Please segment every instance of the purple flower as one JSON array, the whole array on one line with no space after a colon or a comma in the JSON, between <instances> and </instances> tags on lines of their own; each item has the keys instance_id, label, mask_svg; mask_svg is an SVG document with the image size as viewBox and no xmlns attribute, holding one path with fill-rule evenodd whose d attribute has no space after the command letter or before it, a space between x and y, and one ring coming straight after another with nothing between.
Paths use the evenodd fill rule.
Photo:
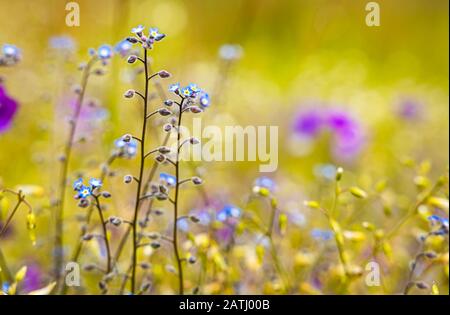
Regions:
<instances>
[{"instance_id":1,"label":"purple flower","mask_svg":"<svg viewBox=\"0 0 450 315\"><path fill-rule=\"evenodd\" d=\"M422 114L423 104L416 100L411 98L403 98L398 104L396 110L396 114L401 118L405 120L414 121L418 120L421 118Z\"/></svg>"},{"instance_id":2,"label":"purple flower","mask_svg":"<svg viewBox=\"0 0 450 315\"><path fill-rule=\"evenodd\" d=\"M36 290L42 287L43 285L43 278L41 269L38 265L34 264L32 264L27 266L27 270L26 275L24 279L23 286L23 291L28 292Z\"/></svg>"},{"instance_id":3,"label":"purple flower","mask_svg":"<svg viewBox=\"0 0 450 315\"><path fill-rule=\"evenodd\" d=\"M294 121L294 132L307 137L315 137L320 132L323 125L323 114L321 110L317 109L310 109L301 112L297 116Z\"/></svg>"},{"instance_id":4,"label":"purple flower","mask_svg":"<svg viewBox=\"0 0 450 315\"><path fill-rule=\"evenodd\" d=\"M331 110L327 116L327 126L330 128L334 135L334 145L332 149L335 156L346 159L353 157L359 153L364 143L364 138L362 130L358 122L346 112L338 110Z\"/></svg>"},{"instance_id":5,"label":"purple flower","mask_svg":"<svg viewBox=\"0 0 450 315\"><path fill-rule=\"evenodd\" d=\"M13 99L9 97L6 93L5 89L0 85L0 133L5 131L10 127L17 110L18 106L17 102Z\"/></svg>"},{"instance_id":6,"label":"purple flower","mask_svg":"<svg viewBox=\"0 0 450 315\"><path fill-rule=\"evenodd\" d=\"M303 111L295 118L293 126L294 132L296 134L309 139L318 137L324 130L328 130L332 134L331 149L334 156L341 159L350 159L356 156L361 150L364 144L365 139L363 129L357 120L347 112L343 110L332 108L314 108Z\"/></svg>"}]
</instances>

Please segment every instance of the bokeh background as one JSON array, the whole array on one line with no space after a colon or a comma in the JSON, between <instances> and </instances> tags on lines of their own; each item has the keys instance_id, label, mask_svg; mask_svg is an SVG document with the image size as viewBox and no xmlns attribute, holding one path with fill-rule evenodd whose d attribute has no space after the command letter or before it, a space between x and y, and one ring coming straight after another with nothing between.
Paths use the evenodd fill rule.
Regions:
<instances>
[{"instance_id":1,"label":"bokeh background","mask_svg":"<svg viewBox=\"0 0 450 315\"><path fill-rule=\"evenodd\" d=\"M318 244L310 237L313 229L327 229L327 223L322 216L304 206L303 201L313 199L327 204L332 203L334 170L338 166L345 168L344 185L356 185L369 192L370 199L356 202L344 197L341 216L345 229L362 231L361 222L369 221L388 231L403 216L420 191L429 187L438 177L448 172L449 127L448 68L448 0L422 1L417 0L377 1L381 9L381 27L369 27L365 24L367 0L335 0L240 0L217 1L213 0L116 0L79 0L81 19L79 28L65 25L65 0L12 1L0 0L0 44L9 43L21 48L23 60L14 67L0 69L4 87L20 106L11 128L0 134L0 187L23 188L38 213L37 244L33 247L27 238L25 216L17 216L8 237L0 239L1 246L15 270L24 264L34 265L42 275L39 281L48 283L51 261L52 210L51 203L57 189L58 163L67 126L65 122L73 96L71 86L80 80L77 64L88 59L87 50L105 43L113 45L128 36L135 25L156 26L168 36L151 52L153 69L167 69L173 77L161 83L165 86L172 82L195 82L212 95L212 105L204 114L203 124L220 125L279 125L279 166L276 172L267 175L275 181L280 208L291 216L286 236L280 236L280 257L301 285L295 293L336 293L333 286L318 285L316 278L296 269L295 254L314 253L318 246L327 248L334 260L333 245ZM75 148L70 179L78 173L95 175L99 165L112 150L113 141L125 133L137 133L140 125L138 105L123 99L123 91L140 83L133 83L130 67L118 55L110 62L107 75L91 79L87 93L98 105L87 112L80 133L87 140ZM212 162L199 165L208 195L220 204L232 203L246 210L244 200L251 193L254 180L259 177L258 162ZM408 265L418 246L415 236L427 229L427 222L419 216L405 225L398 238L393 239L394 256L385 264L386 280L384 289L367 288L362 281L356 283L350 293L395 293L400 291L407 276ZM260 286L256 276L264 265L255 262L252 243L241 247L250 254L232 275L233 281L247 283L239 290L211 276L203 293L277 293L271 285ZM108 186L113 195L109 210L124 217L130 216L134 196L132 188L124 187L121 177L136 170L136 163L121 160L116 167L117 175ZM359 136L347 139L330 126L319 132L309 130L301 122L331 112L339 112L352 121ZM68 191L67 214L67 252L75 245L79 229L76 217L80 212ZM428 274L430 283L437 280L441 292L448 293L448 243L443 245L442 262ZM243 55L232 61L223 60L219 54L220 47L228 43L241 45ZM369 235L359 244L349 243L355 263L362 263L371 241ZM185 213L202 205L196 189L186 189L183 207ZM437 210L430 206L427 210L448 217L448 185L447 192L439 192L439 198L447 198L447 204ZM267 216L263 205L257 203L248 208L263 219ZM328 269L320 258L312 263L313 275ZM60 47L53 41L58 35L73 39L69 46ZM379 181L386 181L387 189L379 194L374 192ZM425 187L417 187L418 175L430 182ZM171 293L170 282L155 293ZM159 136L156 132L151 141L157 146ZM8 208L5 199L2 209L3 218ZM88 282L95 289L95 275Z\"/></svg>"}]
</instances>

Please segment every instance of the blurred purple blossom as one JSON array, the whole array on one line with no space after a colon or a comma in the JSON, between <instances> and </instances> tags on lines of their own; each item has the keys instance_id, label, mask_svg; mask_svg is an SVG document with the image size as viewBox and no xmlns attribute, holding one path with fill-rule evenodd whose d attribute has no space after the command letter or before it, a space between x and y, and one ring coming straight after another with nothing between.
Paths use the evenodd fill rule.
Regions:
<instances>
[{"instance_id":1,"label":"blurred purple blossom","mask_svg":"<svg viewBox=\"0 0 450 315\"><path fill-rule=\"evenodd\" d=\"M36 290L42 287L43 283L43 276L41 268L36 264L31 264L27 266L27 270L26 275L24 279L23 286L23 291L28 292Z\"/></svg>"},{"instance_id":2,"label":"blurred purple blossom","mask_svg":"<svg viewBox=\"0 0 450 315\"><path fill-rule=\"evenodd\" d=\"M341 159L350 159L356 156L361 150L365 142L365 138L363 129L359 122L351 114L344 110L335 108L311 108L300 112L294 119L293 129L295 134L307 138L316 138L325 130L331 131L332 137L331 149L334 156Z\"/></svg>"},{"instance_id":3,"label":"blurred purple blossom","mask_svg":"<svg viewBox=\"0 0 450 315\"><path fill-rule=\"evenodd\" d=\"M18 103L13 99L7 95L5 90L3 86L0 85L0 133L6 131L11 125L18 108Z\"/></svg>"},{"instance_id":4,"label":"blurred purple blossom","mask_svg":"<svg viewBox=\"0 0 450 315\"><path fill-rule=\"evenodd\" d=\"M411 121L415 121L420 119L422 117L423 113L423 104L419 101L415 99L408 97L401 99L398 103L396 107L396 112L397 116L405 120Z\"/></svg>"}]
</instances>

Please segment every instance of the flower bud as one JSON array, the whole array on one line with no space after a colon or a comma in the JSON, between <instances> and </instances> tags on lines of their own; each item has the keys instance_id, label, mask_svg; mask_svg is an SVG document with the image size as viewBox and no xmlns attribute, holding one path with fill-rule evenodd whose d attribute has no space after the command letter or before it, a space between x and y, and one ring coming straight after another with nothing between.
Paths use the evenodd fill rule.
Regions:
<instances>
[{"instance_id":1,"label":"flower bud","mask_svg":"<svg viewBox=\"0 0 450 315\"><path fill-rule=\"evenodd\" d=\"M124 93L124 97L127 98L131 98L135 95L135 91L131 89L129 90L128 90Z\"/></svg>"},{"instance_id":2,"label":"flower bud","mask_svg":"<svg viewBox=\"0 0 450 315\"><path fill-rule=\"evenodd\" d=\"M103 197L106 198L110 198L111 197L111 193L110 193L107 191L103 191L102 194Z\"/></svg>"},{"instance_id":3,"label":"flower bud","mask_svg":"<svg viewBox=\"0 0 450 315\"><path fill-rule=\"evenodd\" d=\"M130 134L126 134L122 136L122 141L126 142L127 143L131 141L132 137Z\"/></svg>"},{"instance_id":4,"label":"flower bud","mask_svg":"<svg viewBox=\"0 0 450 315\"><path fill-rule=\"evenodd\" d=\"M162 146L158 148L158 152L160 152L162 154L167 154L171 152L171 149L169 147L165 146Z\"/></svg>"},{"instance_id":5,"label":"flower bud","mask_svg":"<svg viewBox=\"0 0 450 315\"><path fill-rule=\"evenodd\" d=\"M203 180L199 177L192 177L191 179L192 183L196 184L194 185L199 185L203 183Z\"/></svg>"},{"instance_id":6,"label":"flower bud","mask_svg":"<svg viewBox=\"0 0 450 315\"><path fill-rule=\"evenodd\" d=\"M130 55L127 60L128 63L132 64L136 62L137 58L138 57L134 55Z\"/></svg>"},{"instance_id":7,"label":"flower bud","mask_svg":"<svg viewBox=\"0 0 450 315\"><path fill-rule=\"evenodd\" d=\"M138 39L134 37L128 37L126 40L131 43L134 44L138 42Z\"/></svg>"},{"instance_id":8,"label":"flower bud","mask_svg":"<svg viewBox=\"0 0 450 315\"><path fill-rule=\"evenodd\" d=\"M191 137L189 140L190 143L194 145L197 144L201 143L200 142L197 138Z\"/></svg>"},{"instance_id":9,"label":"flower bud","mask_svg":"<svg viewBox=\"0 0 450 315\"><path fill-rule=\"evenodd\" d=\"M167 99L169 100L165 100L164 103L164 105L169 106L169 107L173 105L173 100Z\"/></svg>"},{"instance_id":10,"label":"flower bud","mask_svg":"<svg viewBox=\"0 0 450 315\"><path fill-rule=\"evenodd\" d=\"M189 111L195 114L198 113L204 112L203 111L200 107L196 106L191 106L190 108L189 106Z\"/></svg>"},{"instance_id":11,"label":"flower bud","mask_svg":"<svg viewBox=\"0 0 450 315\"><path fill-rule=\"evenodd\" d=\"M197 216L193 215L189 216L189 218L192 222L197 223L201 222L200 221L200 220Z\"/></svg>"},{"instance_id":12,"label":"flower bud","mask_svg":"<svg viewBox=\"0 0 450 315\"><path fill-rule=\"evenodd\" d=\"M132 181L133 177L130 175L125 175L124 178L124 183L126 184L130 184Z\"/></svg>"},{"instance_id":13,"label":"flower bud","mask_svg":"<svg viewBox=\"0 0 450 315\"><path fill-rule=\"evenodd\" d=\"M89 241L93 239L94 235L92 234L85 234L85 236L84 234L82 238L83 240L84 241Z\"/></svg>"},{"instance_id":14,"label":"flower bud","mask_svg":"<svg viewBox=\"0 0 450 315\"><path fill-rule=\"evenodd\" d=\"M165 70L162 70L158 72L159 77L164 78L168 78L172 75L170 73Z\"/></svg>"},{"instance_id":15,"label":"flower bud","mask_svg":"<svg viewBox=\"0 0 450 315\"><path fill-rule=\"evenodd\" d=\"M171 115L172 113L171 111L165 108L162 108L158 111L160 115L165 116Z\"/></svg>"},{"instance_id":16,"label":"flower bud","mask_svg":"<svg viewBox=\"0 0 450 315\"><path fill-rule=\"evenodd\" d=\"M170 124L166 124L163 126L163 130L166 132L167 132L171 131L172 127L172 125Z\"/></svg>"}]
</instances>

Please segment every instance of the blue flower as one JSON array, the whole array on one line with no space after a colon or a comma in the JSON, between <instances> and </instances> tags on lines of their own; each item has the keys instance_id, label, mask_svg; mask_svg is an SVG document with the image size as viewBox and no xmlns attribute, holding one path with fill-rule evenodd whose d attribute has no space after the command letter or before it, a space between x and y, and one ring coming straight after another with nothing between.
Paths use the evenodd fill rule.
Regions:
<instances>
[{"instance_id":1,"label":"blue flower","mask_svg":"<svg viewBox=\"0 0 450 315\"><path fill-rule=\"evenodd\" d=\"M241 214L241 209L238 208L238 207L231 205L225 205L217 214L217 220L223 222L230 218L239 218Z\"/></svg>"},{"instance_id":2,"label":"blue flower","mask_svg":"<svg viewBox=\"0 0 450 315\"><path fill-rule=\"evenodd\" d=\"M98 56L102 59L108 59L112 57L113 51L111 47L112 46L106 45L102 45L98 48L97 52Z\"/></svg>"},{"instance_id":3,"label":"blue flower","mask_svg":"<svg viewBox=\"0 0 450 315\"><path fill-rule=\"evenodd\" d=\"M136 155L137 151L137 142L135 139L131 139L129 142L125 142L122 138L115 140L115 146L119 151L119 156L127 158L132 158Z\"/></svg>"},{"instance_id":4,"label":"blue flower","mask_svg":"<svg viewBox=\"0 0 450 315\"><path fill-rule=\"evenodd\" d=\"M102 181L98 179L94 178L91 178L89 181L90 186L91 184L91 188L92 190L98 188L102 186Z\"/></svg>"},{"instance_id":5,"label":"blue flower","mask_svg":"<svg viewBox=\"0 0 450 315\"><path fill-rule=\"evenodd\" d=\"M177 94L179 93L180 85L179 83L176 83L169 86L169 91L172 92L176 93Z\"/></svg>"},{"instance_id":6,"label":"blue flower","mask_svg":"<svg viewBox=\"0 0 450 315\"><path fill-rule=\"evenodd\" d=\"M187 87L183 87L180 92L181 96L185 97L189 97L193 96L194 93L193 92L188 85Z\"/></svg>"},{"instance_id":7,"label":"blue flower","mask_svg":"<svg viewBox=\"0 0 450 315\"><path fill-rule=\"evenodd\" d=\"M20 51L16 46L9 44L4 44L2 48L3 55L7 58L13 59L16 60L20 59Z\"/></svg>"},{"instance_id":8,"label":"blue flower","mask_svg":"<svg viewBox=\"0 0 450 315\"><path fill-rule=\"evenodd\" d=\"M275 187L275 183L272 179L268 177L263 176L258 178L257 178L254 183L254 186L265 188L271 192L273 192L273 191Z\"/></svg>"},{"instance_id":9,"label":"blue flower","mask_svg":"<svg viewBox=\"0 0 450 315\"><path fill-rule=\"evenodd\" d=\"M197 93L201 91L199 87L195 84L191 83L188 86L188 87L193 93Z\"/></svg>"},{"instance_id":10,"label":"blue flower","mask_svg":"<svg viewBox=\"0 0 450 315\"><path fill-rule=\"evenodd\" d=\"M76 45L72 37L62 35L64 36L54 36L49 39L49 43L50 47L56 50L65 51L70 51L68 52L75 50L76 46Z\"/></svg>"},{"instance_id":11,"label":"blue flower","mask_svg":"<svg viewBox=\"0 0 450 315\"><path fill-rule=\"evenodd\" d=\"M437 223L448 229L449 225L449 220L445 218L441 217L437 215L432 215L428 217L428 219L432 225L436 224Z\"/></svg>"},{"instance_id":12,"label":"blue flower","mask_svg":"<svg viewBox=\"0 0 450 315\"><path fill-rule=\"evenodd\" d=\"M149 37L156 40L157 41L159 41L165 37L165 34L159 33L158 28L150 28L149 33Z\"/></svg>"},{"instance_id":13,"label":"blue flower","mask_svg":"<svg viewBox=\"0 0 450 315\"><path fill-rule=\"evenodd\" d=\"M313 229L311 232L311 236L315 239L319 241L327 241L333 238L334 234L331 230L325 230L317 229Z\"/></svg>"},{"instance_id":14,"label":"blue flower","mask_svg":"<svg viewBox=\"0 0 450 315\"><path fill-rule=\"evenodd\" d=\"M143 25L139 25L139 26L132 28L131 32L139 36L141 35L145 28Z\"/></svg>"},{"instance_id":15,"label":"blue flower","mask_svg":"<svg viewBox=\"0 0 450 315\"><path fill-rule=\"evenodd\" d=\"M222 59L227 60L235 60L241 58L243 51L242 47L236 44L225 44L220 47L219 51L219 55Z\"/></svg>"},{"instance_id":16,"label":"blue flower","mask_svg":"<svg viewBox=\"0 0 450 315\"><path fill-rule=\"evenodd\" d=\"M8 293L10 286L10 284L9 283L5 281L4 283L3 281L2 287L0 291L5 294L9 294Z\"/></svg>"},{"instance_id":17,"label":"blue flower","mask_svg":"<svg viewBox=\"0 0 450 315\"><path fill-rule=\"evenodd\" d=\"M199 95L199 103L202 108L206 108L209 107L210 103L210 98L207 92L201 91Z\"/></svg>"},{"instance_id":18,"label":"blue flower","mask_svg":"<svg viewBox=\"0 0 450 315\"><path fill-rule=\"evenodd\" d=\"M123 57L127 56L133 46L128 40L123 40L116 44L116 45L114 49L116 53L120 54Z\"/></svg>"},{"instance_id":19,"label":"blue flower","mask_svg":"<svg viewBox=\"0 0 450 315\"><path fill-rule=\"evenodd\" d=\"M160 180L167 184L168 186L173 187L176 185L177 181L176 177L166 173L160 173Z\"/></svg>"},{"instance_id":20,"label":"blue flower","mask_svg":"<svg viewBox=\"0 0 450 315\"><path fill-rule=\"evenodd\" d=\"M76 180L75 181L73 184L73 188L75 191L79 191L83 186L83 182L82 178L80 178Z\"/></svg>"},{"instance_id":21,"label":"blue flower","mask_svg":"<svg viewBox=\"0 0 450 315\"><path fill-rule=\"evenodd\" d=\"M77 197L83 199L84 199L92 195L92 191L91 187L83 185L82 185L78 191L78 193Z\"/></svg>"}]
</instances>

